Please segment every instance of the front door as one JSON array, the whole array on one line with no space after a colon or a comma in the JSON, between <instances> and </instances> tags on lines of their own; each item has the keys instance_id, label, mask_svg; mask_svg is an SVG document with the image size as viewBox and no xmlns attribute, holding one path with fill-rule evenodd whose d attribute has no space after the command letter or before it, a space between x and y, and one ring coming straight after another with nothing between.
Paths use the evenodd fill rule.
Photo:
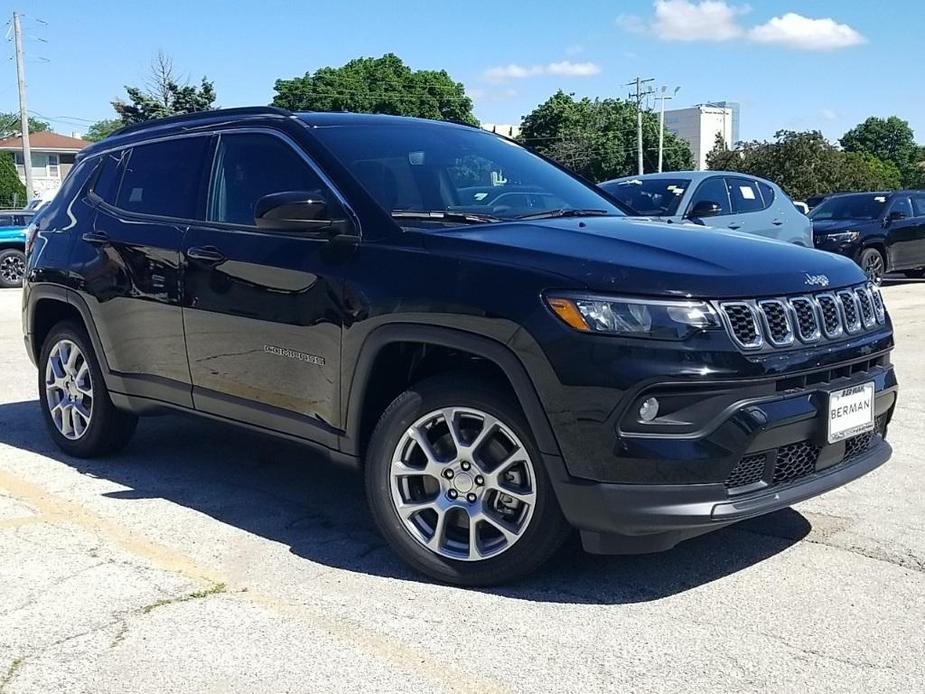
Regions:
<instances>
[{"instance_id":1,"label":"front door","mask_svg":"<svg viewBox=\"0 0 925 694\"><path fill-rule=\"evenodd\" d=\"M909 194L901 193L893 196L886 211L886 216L884 220L886 249L889 256L889 269L905 269L915 267L916 263L923 220L915 217Z\"/></svg>"},{"instance_id":2,"label":"front door","mask_svg":"<svg viewBox=\"0 0 925 694\"><path fill-rule=\"evenodd\" d=\"M193 226L186 235L184 251L184 319L194 402L197 409L331 444L339 423L341 322L339 305L340 287L336 244L301 233L259 230L254 221L255 203L262 197L272 193L326 189L325 185L299 149L287 139L270 132L243 131L221 133L216 146L205 222Z\"/></svg>"},{"instance_id":3,"label":"front door","mask_svg":"<svg viewBox=\"0 0 925 694\"><path fill-rule=\"evenodd\" d=\"M694 192L688 205L686 216L696 222L718 229L724 229L739 230L744 225L740 216L734 214L731 203L728 189L725 179L721 176L712 176L702 181ZM719 214L710 217L698 218L691 216L691 213L699 203L716 203L720 209Z\"/></svg>"}]
</instances>

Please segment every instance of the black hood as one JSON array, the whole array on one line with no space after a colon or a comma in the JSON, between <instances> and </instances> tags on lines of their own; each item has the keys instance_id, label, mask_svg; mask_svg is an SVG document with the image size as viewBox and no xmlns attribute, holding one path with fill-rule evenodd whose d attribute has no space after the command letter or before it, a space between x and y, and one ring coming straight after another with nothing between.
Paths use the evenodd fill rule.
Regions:
<instances>
[{"instance_id":1,"label":"black hood","mask_svg":"<svg viewBox=\"0 0 925 694\"><path fill-rule=\"evenodd\" d=\"M861 227L876 223L877 220L863 219L827 219L823 220L813 221L812 226L815 234L823 234L834 233L844 231L856 230Z\"/></svg>"},{"instance_id":2,"label":"black hood","mask_svg":"<svg viewBox=\"0 0 925 694\"><path fill-rule=\"evenodd\" d=\"M782 295L839 287L862 282L866 277L854 262L838 255L738 233L709 230L693 225L667 224L614 217L588 217L470 226L427 233L427 247L436 252L539 269L571 279L577 287L598 291L645 295L662 295L719 298Z\"/></svg>"}]
</instances>

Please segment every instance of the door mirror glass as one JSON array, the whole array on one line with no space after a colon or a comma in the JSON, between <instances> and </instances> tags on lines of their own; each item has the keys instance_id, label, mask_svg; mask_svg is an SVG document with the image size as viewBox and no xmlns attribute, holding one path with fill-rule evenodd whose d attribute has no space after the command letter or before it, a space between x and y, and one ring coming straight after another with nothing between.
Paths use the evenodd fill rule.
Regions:
<instances>
[{"instance_id":1,"label":"door mirror glass","mask_svg":"<svg viewBox=\"0 0 925 694\"><path fill-rule=\"evenodd\" d=\"M893 222L901 220L906 219L907 215L903 212L898 210L892 210L889 214L886 221Z\"/></svg>"},{"instance_id":2,"label":"door mirror glass","mask_svg":"<svg viewBox=\"0 0 925 694\"><path fill-rule=\"evenodd\" d=\"M720 204L714 201L702 200L695 203L689 214L689 217L694 218L701 218L719 216L722 212L722 208Z\"/></svg>"},{"instance_id":3,"label":"door mirror glass","mask_svg":"<svg viewBox=\"0 0 925 694\"><path fill-rule=\"evenodd\" d=\"M258 228L268 230L291 231L317 231L330 230L332 234L337 233L346 220L339 204L330 202L327 195L321 189L311 191L287 191L269 194L259 198L255 206L255 223Z\"/></svg>"}]
</instances>

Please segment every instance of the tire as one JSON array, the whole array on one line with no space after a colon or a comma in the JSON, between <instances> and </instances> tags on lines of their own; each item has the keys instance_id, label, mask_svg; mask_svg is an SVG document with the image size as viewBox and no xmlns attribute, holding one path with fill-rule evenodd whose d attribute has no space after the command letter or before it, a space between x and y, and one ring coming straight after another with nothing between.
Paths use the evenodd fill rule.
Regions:
<instances>
[{"instance_id":1,"label":"tire","mask_svg":"<svg viewBox=\"0 0 925 694\"><path fill-rule=\"evenodd\" d=\"M438 581L463 586L487 586L511 581L535 571L561 547L571 531L559 508L548 475L533 436L519 408L510 395L484 382L453 375L435 377L418 383L395 399L382 415L374 431L366 457L365 484L370 511L383 537L398 555L413 568ZM457 436L465 446L455 447L444 409L450 409ZM437 507L442 508L445 531L438 536L439 518ZM424 509L407 516L416 503ZM431 449L430 459L425 455L423 445ZM411 434L425 437L425 444ZM517 499L504 493L517 493Z\"/></svg>"},{"instance_id":2,"label":"tire","mask_svg":"<svg viewBox=\"0 0 925 694\"><path fill-rule=\"evenodd\" d=\"M903 271L904 276L911 279L919 279L925 277L925 268L917 268L919 269L909 270Z\"/></svg>"},{"instance_id":3,"label":"tire","mask_svg":"<svg viewBox=\"0 0 925 694\"><path fill-rule=\"evenodd\" d=\"M858 259L858 263L865 272L870 280L876 284L880 284L887 270L885 260L881 252L875 248L866 248L862 252Z\"/></svg>"},{"instance_id":4,"label":"tire","mask_svg":"<svg viewBox=\"0 0 925 694\"><path fill-rule=\"evenodd\" d=\"M25 269L26 258L23 252L14 248L0 250L0 288L12 288L21 287Z\"/></svg>"},{"instance_id":5,"label":"tire","mask_svg":"<svg viewBox=\"0 0 925 694\"><path fill-rule=\"evenodd\" d=\"M54 442L65 453L78 458L100 457L118 452L128 443L137 425L137 417L117 409L110 399L98 361L86 332L82 326L72 321L65 321L53 326L43 344L40 355L38 379L39 399L45 423ZM69 367L64 365L65 361L72 362ZM60 403L60 407L54 407L55 402Z\"/></svg>"}]
</instances>

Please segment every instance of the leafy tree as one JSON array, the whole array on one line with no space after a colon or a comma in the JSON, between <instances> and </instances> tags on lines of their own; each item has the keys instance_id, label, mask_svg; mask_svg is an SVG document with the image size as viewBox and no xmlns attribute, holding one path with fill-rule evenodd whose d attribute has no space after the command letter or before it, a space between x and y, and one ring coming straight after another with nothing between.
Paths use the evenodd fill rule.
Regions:
<instances>
[{"instance_id":1,"label":"leafy tree","mask_svg":"<svg viewBox=\"0 0 925 694\"><path fill-rule=\"evenodd\" d=\"M734 150L718 146L706 157L710 169L744 172L771 180L779 184L792 199L801 200L815 194L863 190L892 189L900 186L900 173L892 163L884 162L867 153L840 151L817 131L798 132L784 130L776 132L774 142L754 141L739 143Z\"/></svg>"},{"instance_id":2,"label":"leafy tree","mask_svg":"<svg viewBox=\"0 0 925 694\"><path fill-rule=\"evenodd\" d=\"M0 138L6 138L20 133L21 127L20 116L18 112L11 112L7 113L0 113ZM30 133L49 131L51 127L48 122L29 116L28 121Z\"/></svg>"},{"instance_id":3,"label":"leafy tree","mask_svg":"<svg viewBox=\"0 0 925 694\"><path fill-rule=\"evenodd\" d=\"M614 99L575 99L573 95L560 90L523 118L520 141L590 180L601 181L638 172L636 106L631 102ZM663 168L667 171L694 168L693 155L686 141L665 130ZM657 170L659 116L649 111L643 113L644 168L648 173Z\"/></svg>"},{"instance_id":4,"label":"leafy tree","mask_svg":"<svg viewBox=\"0 0 925 694\"><path fill-rule=\"evenodd\" d=\"M87 131L82 138L88 141L95 142L102 140L116 130L125 124L119 119L103 119L92 124L88 127Z\"/></svg>"},{"instance_id":5,"label":"leafy tree","mask_svg":"<svg viewBox=\"0 0 925 694\"><path fill-rule=\"evenodd\" d=\"M902 185L913 187L923 182L922 172L918 165L922 157L921 149L916 144L913 131L907 122L896 116L891 116L887 118L871 117L847 132L839 141L845 151L871 155L887 163L892 163L900 172Z\"/></svg>"},{"instance_id":6,"label":"leafy tree","mask_svg":"<svg viewBox=\"0 0 925 694\"><path fill-rule=\"evenodd\" d=\"M213 83L203 77L199 86L191 85L185 80L180 79L175 73L171 59L160 52L152 62L150 75L145 88L125 86L129 102L119 99L111 103L124 124L130 124L173 115L210 110L214 108L216 96Z\"/></svg>"},{"instance_id":7,"label":"leafy tree","mask_svg":"<svg viewBox=\"0 0 925 694\"><path fill-rule=\"evenodd\" d=\"M446 71L412 70L396 55L390 53L378 58L360 58L352 60L340 67L324 67L300 77L276 80L273 105L295 111L321 111L379 113L479 124L472 111L473 104L461 83L454 82Z\"/></svg>"},{"instance_id":8,"label":"leafy tree","mask_svg":"<svg viewBox=\"0 0 925 694\"><path fill-rule=\"evenodd\" d=\"M0 205L7 206L20 206L25 204L25 187L18 177L12 153L8 152L0 152Z\"/></svg>"}]
</instances>

